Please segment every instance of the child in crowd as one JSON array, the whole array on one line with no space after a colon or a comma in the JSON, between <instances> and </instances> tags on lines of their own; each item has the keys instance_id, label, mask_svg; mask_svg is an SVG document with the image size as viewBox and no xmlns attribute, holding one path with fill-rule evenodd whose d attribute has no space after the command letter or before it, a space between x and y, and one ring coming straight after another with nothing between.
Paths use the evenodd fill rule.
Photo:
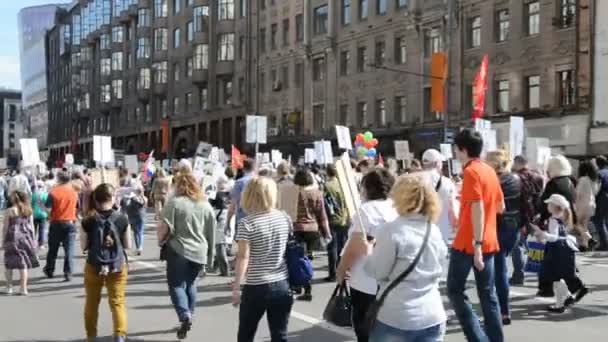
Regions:
<instances>
[{"instance_id":1,"label":"child in crowd","mask_svg":"<svg viewBox=\"0 0 608 342\"><path fill-rule=\"evenodd\" d=\"M214 209L217 222L215 236L216 262L220 272L220 276L225 277L230 277L230 266L228 260L228 251L233 239L233 231L227 219L227 215L230 202L230 186L228 178L221 177L217 182L217 192L215 198L209 201Z\"/></svg>"},{"instance_id":2,"label":"child in crowd","mask_svg":"<svg viewBox=\"0 0 608 342\"><path fill-rule=\"evenodd\" d=\"M573 217L569 202L564 196L557 194L553 194L544 202L548 204L548 210L552 216L548 219L547 231L536 230L537 237L547 241L541 271L541 278L547 279L553 282L553 288L556 295L556 303L548 307L549 312L563 313L568 307L581 300L589 291L578 276L575 263L575 254L578 250L576 243L576 238L567 233L573 229Z\"/></svg>"},{"instance_id":3,"label":"child in crowd","mask_svg":"<svg viewBox=\"0 0 608 342\"><path fill-rule=\"evenodd\" d=\"M28 283L28 269L39 267L39 263L36 253L36 243L34 239L34 230L32 217L33 211L30 203L29 196L18 190L11 193L9 200L12 205L5 214L2 244L4 251L4 256L6 283L6 292L9 296L13 293L12 286L12 280L13 270L19 270L20 276L20 295L27 295L28 291L27 287Z\"/></svg>"},{"instance_id":4,"label":"child in crowd","mask_svg":"<svg viewBox=\"0 0 608 342\"><path fill-rule=\"evenodd\" d=\"M134 191L133 196L129 198L128 203L126 206L126 211L129 221L129 223L133 230L136 253L138 256L142 254L143 250L145 219L145 212L147 205L147 200L144 194L143 187L137 186Z\"/></svg>"}]
</instances>

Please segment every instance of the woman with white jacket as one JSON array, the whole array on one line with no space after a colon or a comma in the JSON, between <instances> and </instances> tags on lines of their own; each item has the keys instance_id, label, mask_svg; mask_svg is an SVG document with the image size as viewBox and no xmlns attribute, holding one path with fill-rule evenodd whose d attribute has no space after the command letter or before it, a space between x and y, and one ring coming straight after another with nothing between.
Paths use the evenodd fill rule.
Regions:
<instances>
[{"instance_id":1,"label":"woman with white jacket","mask_svg":"<svg viewBox=\"0 0 608 342\"><path fill-rule=\"evenodd\" d=\"M595 200L600 188L600 184L597 166L593 160L583 161L579 166L578 175L579 177L576 188L575 203L575 210L577 217L575 228L579 236L579 247L583 249L588 249L590 240L592 245L594 243L588 230L589 223L595 212L596 204Z\"/></svg>"}]
</instances>

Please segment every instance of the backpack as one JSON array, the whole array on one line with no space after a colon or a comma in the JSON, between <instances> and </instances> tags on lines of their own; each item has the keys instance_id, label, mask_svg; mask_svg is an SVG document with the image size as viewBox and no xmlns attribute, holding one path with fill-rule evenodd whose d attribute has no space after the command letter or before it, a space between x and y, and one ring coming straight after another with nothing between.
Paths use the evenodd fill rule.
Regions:
<instances>
[{"instance_id":1,"label":"backpack","mask_svg":"<svg viewBox=\"0 0 608 342\"><path fill-rule=\"evenodd\" d=\"M308 285L313 278L314 270L312 263L306 255L304 246L297 241L294 236L290 236L287 245L285 256L289 277L289 283L291 288L300 288L306 285Z\"/></svg>"},{"instance_id":2,"label":"backpack","mask_svg":"<svg viewBox=\"0 0 608 342\"><path fill-rule=\"evenodd\" d=\"M104 217L97 212L94 217L94 227L88 237L89 242L87 259L88 263L95 267L100 275L107 275L110 273L120 273L126 259L126 255L122 244L121 235L115 223L120 214L113 212L110 216Z\"/></svg>"}]
</instances>

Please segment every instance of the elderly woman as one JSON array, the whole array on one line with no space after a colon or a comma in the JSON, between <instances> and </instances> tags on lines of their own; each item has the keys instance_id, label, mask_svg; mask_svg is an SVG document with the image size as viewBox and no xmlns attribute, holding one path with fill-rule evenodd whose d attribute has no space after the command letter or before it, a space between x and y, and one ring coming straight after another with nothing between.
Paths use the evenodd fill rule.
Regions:
<instances>
[{"instance_id":1,"label":"elderly woman","mask_svg":"<svg viewBox=\"0 0 608 342\"><path fill-rule=\"evenodd\" d=\"M289 317L293 303L293 298L289 287L287 266L284 258L291 226L291 220L286 214L276 209L277 191L276 183L268 177L255 177L247 185L241 199L241 205L248 215L240 221L237 231L238 251L236 266L236 275L233 284L232 301L234 306L240 305L239 317L238 342L253 342L260 319L266 313L272 342L287 341L287 329ZM246 277L242 292L241 296L241 285Z\"/></svg>"},{"instance_id":2,"label":"elderly woman","mask_svg":"<svg viewBox=\"0 0 608 342\"><path fill-rule=\"evenodd\" d=\"M375 236L375 242L368 242L368 250L373 250L366 262L364 268L367 274L378 281L380 286L379 294L383 293L392 282L411 266L417 255L421 253L419 259L408 276L397 284L387 296L383 304L379 309L377 319L372 329L370 337L370 342L397 341L436 341L441 340L446 317L439 289L439 281L443 271L442 265L447 255L447 249L439 228L433 223L437 221L440 211L438 197L430 181L424 175L409 175L398 178L391 195L399 217L394 221L383 226Z\"/></svg>"},{"instance_id":3,"label":"elderly woman","mask_svg":"<svg viewBox=\"0 0 608 342\"><path fill-rule=\"evenodd\" d=\"M511 324L511 320L509 298L509 284L507 258L513 249L517 245L520 235L520 231L522 224L521 210L522 192L522 183L520 177L510 171L510 164L508 152L502 150L487 152L486 160L489 165L493 167L500 181L504 198L505 210L497 216L497 231L500 250L496 255L494 259L495 273L495 284L501 312L503 325L507 325Z\"/></svg>"},{"instance_id":4,"label":"elderly woman","mask_svg":"<svg viewBox=\"0 0 608 342\"><path fill-rule=\"evenodd\" d=\"M323 193L316 187L312 173L308 169L304 169L297 170L294 180L295 185L299 187L297 207L297 217L294 223L294 234L299 243L303 244L310 258L312 259L313 248L320 238L320 234L327 240L331 240L331 235L327 215L325 210ZM308 301L312 301L312 289L310 283L304 287L305 293L297 298L299 300Z\"/></svg>"},{"instance_id":5,"label":"elderly woman","mask_svg":"<svg viewBox=\"0 0 608 342\"><path fill-rule=\"evenodd\" d=\"M344 249L337 271L338 282L343 283L348 271L350 275L349 283L352 301L352 321L358 342L367 342L369 338L369 332L364 323L365 317L369 307L375 299L378 287L376 280L365 273L363 269L366 259L365 249L357 246L364 243L362 229L362 224L367 238L372 239L376 236L383 225L396 219L398 214L394 207L393 200L389 198L389 194L395 182L395 178L387 169L377 168L364 176L361 183L363 202L359 210L360 217L353 219L353 225L349 231L350 240Z\"/></svg>"},{"instance_id":6,"label":"elderly woman","mask_svg":"<svg viewBox=\"0 0 608 342\"><path fill-rule=\"evenodd\" d=\"M191 174L181 173L175 179L175 195L168 201L161 214L162 220L157 229L157 235L159 242L165 247L164 258L166 262L166 273L170 296L180 323L177 333L178 339L184 339L191 328L196 301L197 292L196 281L198 274L203 270L204 266L212 263L214 251L214 235L216 220L214 211L208 201L204 200L202 191L196 179Z\"/></svg>"},{"instance_id":7,"label":"elderly woman","mask_svg":"<svg viewBox=\"0 0 608 342\"><path fill-rule=\"evenodd\" d=\"M561 155L551 157L548 163L547 171L549 179L541 196L538 204L541 215L541 224L544 228L547 221L551 215L548 210L548 206L545 202L554 194L558 194L565 197L569 204L570 208L573 208L576 194L576 185L572 173L572 168L567 158ZM544 279L543 272L539 272L539 290L537 295L543 297L553 297L554 295L552 284L550 280ZM573 213L575 223L577 219L577 214Z\"/></svg>"},{"instance_id":8,"label":"elderly woman","mask_svg":"<svg viewBox=\"0 0 608 342\"><path fill-rule=\"evenodd\" d=\"M598 172L600 172L594 160L588 160L583 162L579 165L578 176L578 183L576 187L575 206L575 211L577 215L577 221L575 227L578 234L578 240L581 248L588 249L591 238L588 228L591 218L595 214L596 206L596 197L600 189L601 185ZM592 245L597 242L593 241Z\"/></svg>"}]
</instances>

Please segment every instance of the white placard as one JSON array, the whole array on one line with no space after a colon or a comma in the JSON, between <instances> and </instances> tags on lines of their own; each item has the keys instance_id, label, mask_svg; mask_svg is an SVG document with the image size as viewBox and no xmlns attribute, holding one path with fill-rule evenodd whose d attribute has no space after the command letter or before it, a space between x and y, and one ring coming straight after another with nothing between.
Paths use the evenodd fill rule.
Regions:
<instances>
[{"instance_id":1,"label":"white placard","mask_svg":"<svg viewBox=\"0 0 608 342\"><path fill-rule=\"evenodd\" d=\"M526 143L525 148L526 152L526 156L529 162L531 168L540 171L544 171L546 167L548 161L551 155L550 141L546 138L526 138Z\"/></svg>"},{"instance_id":2,"label":"white placard","mask_svg":"<svg viewBox=\"0 0 608 342\"><path fill-rule=\"evenodd\" d=\"M351 139L350 130L349 128L345 126L341 126L337 125L336 127L335 125L336 131L337 140L339 148L347 150L352 150L353 148Z\"/></svg>"},{"instance_id":3,"label":"white placard","mask_svg":"<svg viewBox=\"0 0 608 342\"><path fill-rule=\"evenodd\" d=\"M475 130L479 132L486 130L490 130L491 128L491 121L478 118L478 119L475 120Z\"/></svg>"},{"instance_id":4,"label":"white placard","mask_svg":"<svg viewBox=\"0 0 608 342\"><path fill-rule=\"evenodd\" d=\"M40 157L38 147L38 143L37 139L20 139L20 144L22 157L23 163L22 161L22 166L32 166L37 165L40 161Z\"/></svg>"},{"instance_id":5,"label":"white placard","mask_svg":"<svg viewBox=\"0 0 608 342\"><path fill-rule=\"evenodd\" d=\"M511 116L510 119L509 142L510 155L511 161L517 156L523 154L523 149L525 136L524 121L524 117Z\"/></svg>"},{"instance_id":6,"label":"white placard","mask_svg":"<svg viewBox=\"0 0 608 342\"><path fill-rule=\"evenodd\" d=\"M442 155L446 158L444 159L448 160L453 158L453 149L451 144L440 144L440 148Z\"/></svg>"},{"instance_id":7,"label":"white placard","mask_svg":"<svg viewBox=\"0 0 608 342\"><path fill-rule=\"evenodd\" d=\"M97 135L93 137L93 160L102 164L113 162L114 157L112 149L111 138L110 136L97 136Z\"/></svg>"},{"instance_id":8,"label":"white placard","mask_svg":"<svg viewBox=\"0 0 608 342\"><path fill-rule=\"evenodd\" d=\"M462 166L461 162L457 159L452 159L450 160L451 164L451 171L453 175L460 175L463 173Z\"/></svg>"},{"instance_id":9,"label":"white placard","mask_svg":"<svg viewBox=\"0 0 608 342\"><path fill-rule=\"evenodd\" d=\"M489 129L487 130L483 130L479 132L482 138L483 142L483 146L481 155L484 159L488 151L489 152L498 150L497 149L497 139L496 130Z\"/></svg>"},{"instance_id":10,"label":"white placard","mask_svg":"<svg viewBox=\"0 0 608 342\"><path fill-rule=\"evenodd\" d=\"M65 157L65 164L66 166L70 166L74 164L74 158L73 154L66 154Z\"/></svg>"},{"instance_id":11,"label":"white placard","mask_svg":"<svg viewBox=\"0 0 608 342\"><path fill-rule=\"evenodd\" d=\"M323 142L321 141L315 141L314 144L315 160L316 160L318 164L324 164L324 159Z\"/></svg>"},{"instance_id":12,"label":"white placard","mask_svg":"<svg viewBox=\"0 0 608 342\"><path fill-rule=\"evenodd\" d=\"M7 158L0 158L0 169L6 169L7 167Z\"/></svg>"},{"instance_id":13,"label":"white placard","mask_svg":"<svg viewBox=\"0 0 608 342\"><path fill-rule=\"evenodd\" d=\"M307 148L305 149L304 162L306 164L313 164L315 160L315 149Z\"/></svg>"},{"instance_id":14,"label":"white placard","mask_svg":"<svg viewBox=\"0 0 608 342\"><path fill-rule=\"evenodd\" d=\"M267 116L255 116L249 115L246 119L246 143L252 143L267 144Z\"/></svg>"},{"instance_id":15,"label":"white placard","mask_svg":"<svg viewBox=\"0 0 608 342\"><path fill-rule=\"evenodd\" d=\"M210 155L213 148L214 147L210 144L205 142L199 142L199 143L196 150L195 155L204 158L209 158Z\"/></svg>"},{"instance_id":16,"label":"white placard","mask_svg":"<svg viewBox=\"0 0 608 342\"><path fill-rule=\"evenodd\" d=\"M283 160L283 157L281 152L278 150L271 150L271 158L272 162L276 168Z\"/></svg>"},{"instance_id":17,"label":"white placard","mask_svg":"<svg viewBox=\"0 0 608 342\"><path fill-rule=\"evenodd\" d=\"M330 141L325 141L324 140L323 145L324 164L329 164L333 163L333 151L332 146Z\"/></svg>"},{"instance_id":18,"label":"white placard","mask_svg":"<svg viewBox=\"0 0 608 342\"><path fill-rule=\"evenodd\" d=\"M205 167L206 159L198 156L194 158L193 169L193 175L200 181L204 177L205 173Z\"/></svg>"},{"instance_id":19,"label":"white placard","mask_svg":"<svg viewBox=\"0 0 608 342\"><path fill-rule=\"evenodd\" d=\"M218 162L220 161L220 157L219 148L217 147L212 147L208 158L213 161L217 161Z\"/></svg>"},{"instance_id":20,"label":"white placard","mask_svg":"<svg viewBox=\"0 0 608 342\"><path fill-rule=\"evenodd\" d=\"M128 170L130 174L138 174L139 172L139 164L138 160L137 155L125 155L124 158L124 165L127 170Z\"/></svg>"},{"instance_id":21,"label":"white placard","mask_svg":"<svg viewBox=\"0 0 608 342\"><path fill-rule=\"evenodd\" d=\"M263 153L262 154L262 162L263 164L267 164L271 162L271 158L270 153L266 152L265 152Z\"/></svg>"},{"instance_id":22,"label":"white placard","mask_svg":"<svg viewBox=\"0 0 608 342\"><path fill-rule=\"evenodd\" d=\"M169 159L166 159L162 160L162 168L166 170L169 170L170 166L170 161Z\"/></svg>"},{"instance_id":23,"label":"white placard","mask_svg":"<svg viewBox=\"0 0 608 342\"><path fill-rule=\"evenodd\" d=\"M409 142L407 141L394 141L395 147L395 155L396 159L401 161L406 160L410 160L411 156L409 148Z\"/></svg>"}]
</instances>

